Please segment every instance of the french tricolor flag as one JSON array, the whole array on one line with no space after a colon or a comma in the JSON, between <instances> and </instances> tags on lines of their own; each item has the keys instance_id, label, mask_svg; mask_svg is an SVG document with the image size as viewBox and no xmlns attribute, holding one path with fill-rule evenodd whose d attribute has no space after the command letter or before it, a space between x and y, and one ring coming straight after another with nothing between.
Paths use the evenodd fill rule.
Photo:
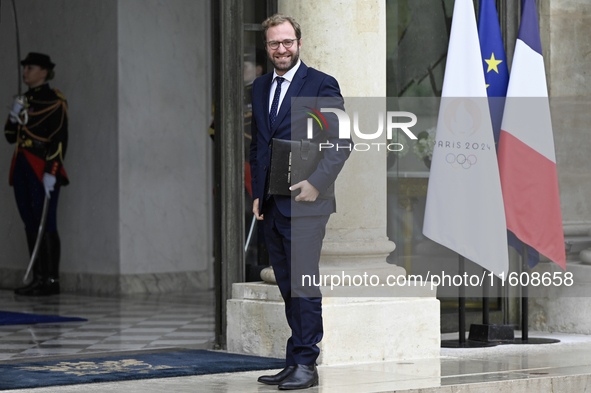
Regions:
<instances>
[{"instance_id":1,"label":"french tricolor flag","mask_svg":"<svg viewBox=\"0 0 591 393\"><path fill-rule=\"evenodd\" d=\"M507 226L520 240L534 248L564 269L566 264L563 229L559 195L555 152L544 64L535 4L535 0L522 0L522 17L512 65L498 148L498 160Z\"/></svg>"}]
</instances>

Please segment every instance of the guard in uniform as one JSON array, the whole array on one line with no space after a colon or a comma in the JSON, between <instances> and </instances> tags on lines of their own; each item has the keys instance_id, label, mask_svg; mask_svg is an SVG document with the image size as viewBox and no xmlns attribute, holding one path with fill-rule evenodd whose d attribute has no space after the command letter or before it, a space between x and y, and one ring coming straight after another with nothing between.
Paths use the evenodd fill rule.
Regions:
<instances>
[{"instance_id":1,"label":"guard in uniform","mask_svg":"<svg viewBox=\"0 0 591 393\"><path fill-rule=\"evenodd\" d=\"M41 221L45 197L50 198L45 229L36 261L33 268L33 281L25 287L14 290L17 295L36 296L45 296L60 293L59 276L60 241L57 229L56 214L60 188L69 182L62 164L67 150L68 132L68 116L66 99L62 93L49 87L47 81L53 78L55 65L47 54L29 53L25 60L21 61L23 67L23 80L30 88L24 95L16 97L5 126L5 137L9 143L16 143L16 149L12 162L9 181L13 188L19 212L24 223L30 255L32 253Z\"/></svg>"}]
</instances>

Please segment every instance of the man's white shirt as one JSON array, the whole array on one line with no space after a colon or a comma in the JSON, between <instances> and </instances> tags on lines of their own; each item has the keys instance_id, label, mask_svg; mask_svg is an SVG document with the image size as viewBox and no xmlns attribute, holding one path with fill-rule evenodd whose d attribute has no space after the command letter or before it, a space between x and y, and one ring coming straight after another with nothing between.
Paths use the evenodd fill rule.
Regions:
<instances>
[{"instance_id":1,"label":"man's white shirt","mask_svg":"<svg viewBox=\"0 0 591 393\"><path fill-rule=\"evenodd\" d=\"M298 60L297 64L293 68L288 71L282 76L285 80L282 82L278 108L276 109L278 114L283 100L288 89L301 63L301 60ZM276 78L279 76L274 69L273 76L273 81L271 87L269 98L268 109L269 114L270 112L277 85Z\"/></svg>"}]
</instances>

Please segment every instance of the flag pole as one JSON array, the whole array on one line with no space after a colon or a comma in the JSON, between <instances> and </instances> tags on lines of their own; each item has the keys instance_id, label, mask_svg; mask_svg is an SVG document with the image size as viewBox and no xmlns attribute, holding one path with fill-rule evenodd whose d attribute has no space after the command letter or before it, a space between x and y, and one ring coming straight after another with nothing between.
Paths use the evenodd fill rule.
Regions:
<instances>
[{"instance_id":1,"label":"flag pole","mask_svg":"<svg viewBox=\"0 0 591 393\"><path fill-rule=\"evenodd\" d=\"M467 348L490 347L496 346L496 343L481 341L466 340L466 330L465 326L466 322L466 305L465 301L466 290L465 283L462 279L462 283L458 289L459 294L458 301L458 307L459 335L458 340L441 340L441 347L446 348ZM460 276L464 276L465 272L465 257L459 254L459 262L458 271Z\"/></svg>"},{"instance_id":2,"label":"flag pole","mask_svg":"<svg viewBox=\"0 0 591 393\"><path fill-rule=\"evenodd\" d=\"M524 285L522 278L521 280L522 275L520 275L521 289L522 287L521 296L521 308L522 316L521 314L522 335L521 339L515 339L514 344L548 344L561 342L557 339L543 338L530 338L528 328L528 306L529 294L528 285ZM528 245L523 241L522 252L522 263L521 274L525 273L528 274L528 258L529 254ZM527 284L529 284L529 280L527 280Z\"/></svg>"},{"instance_id":3,"label":"flag pole","mask_svg":"<svg viewBox=\"0 0 591 393\"><path fill-rule=\"evenodd\" d=\"M528 340L528 285L524 285L522 280L522 290L521 294L522 298L522 336L521 341L527 344ZM527 274L528 266L527 262L528 256L528 245L523 241L522 252L522 272Z\"/></svg>"},{"instance_id":4,"label":"flag pole","mask_svg":"<svg viewBox=\"0 0 591 393\"><path fill-rule=\"evenodd\" d=\"M489 286L485 283L483 283L483 312L482 321L483 325L488 325L489 323ZM485 269L486 273L487 277L488 276L490 272L489 271ZM493 280L491 276L491 281Z\"/></svg>"},{"instance_id":5,"label":"flag pole","mask_svg":"<svg viewBox=\"0 0 591 393\"><path fill-rule=\"evenodd\" d=\"M493 342L497 344L510 343L514 343L514 327L511 325L504 325L490 324L490 288L492 285L494 279L490 271L484 268L485 275L490 277L490 286L485 282L483 282L483 294L482 301L483 305L482 312L482 324L471 324L468 340L488 342Z\"/></svg>"},{"instance_id":6,"label":"flag pole","mask_svg":"<svg viewBox=\"0 0 591 393\"><path fill-rule=\"evenodd\" d=\"M460 346L465 345L466 339L465 335L466 331L465 326L465 284L462 280L462 283L459 288L459 342ZM459 273L461 277L465 271L465 258L461 255L459 255Z\"/></svg>"}]
</instances>

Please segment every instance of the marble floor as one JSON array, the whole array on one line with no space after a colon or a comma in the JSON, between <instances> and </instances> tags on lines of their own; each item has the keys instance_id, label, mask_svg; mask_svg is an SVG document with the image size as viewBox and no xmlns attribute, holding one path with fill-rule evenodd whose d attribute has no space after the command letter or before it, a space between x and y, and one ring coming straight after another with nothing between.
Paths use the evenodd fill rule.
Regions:
<instances>
[{"instance_id":1,"label":"marble floor","mask_svg":"<svg viewBox=\"0 0 591 393\"><path fill-rule=\"evenodd\" d=\"M114 352L155 350L169 348L213 348L215 323L214 318L214 291L206 291L194 294L184 294L133 296L116 298L81 296L70 294L31 298L14 295L12 291L0 290L0 310L7 311L85 318L87 322L73 322L24 325L12 325L0 326L0 362L10 362L53 357L74 355L81 357L91 354L110 353Z\"/></svg>"},{"instance_id":2,"label":"marble floor","mask_svg":"<svg viewBox=\"0 0 591 393\"><path fill-rule=\"evenodd\" d=\"M45 298L23 298L13 296L11 291L0 291L1 310L88 318L88 322L72 322L42 325L0 326L0 363L10 363L30 360L71 359L106 354L177 349L213 348L214 326L214 300L212 291L193 294L113 298L92 297L67 294ZM557 392L574 393L591 391L591 336L566 334L530 332L530 337L559 338L561 343L542 345L510 345L476 349L442 349L440 358L324 367L319 367L320 386L305 390L312 393L354 393L403 392L410 393ZM262 372L248 372L63 386L5 391L42 393L57 392L121 392L131 393L172 392L233 392L244 393L277 391L276 387L259 384L255 380ZM457 338L457 333L441 337L445 339Z\"/></svg>"}]
</instances>

